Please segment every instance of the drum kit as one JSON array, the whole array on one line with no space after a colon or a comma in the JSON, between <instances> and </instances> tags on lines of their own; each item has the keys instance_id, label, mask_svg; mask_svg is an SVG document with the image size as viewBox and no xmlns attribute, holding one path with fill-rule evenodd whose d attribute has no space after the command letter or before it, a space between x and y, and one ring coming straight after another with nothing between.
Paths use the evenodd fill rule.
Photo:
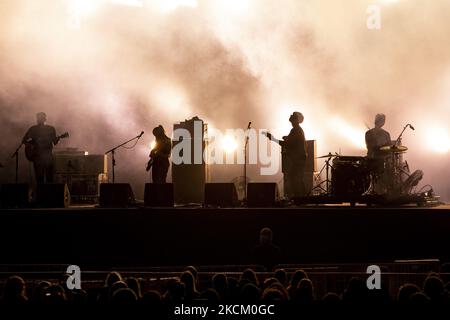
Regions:
<instances>
[{"instance_id":1,"label":"drum kit","mask_svg":"<svg viewBox=\"0 0 450 320\"><path fill-rule=\"evenodd\" d=\"M375 158L371 158L360 156L346 156L335 153L331 153L316 158L319 159L325 159L325 163L318 175L320 178L325 170L325 180L319 182L313 190L316 194L334 196L339 198L346 199L350 202L356 201L366 195L377 195L392 198L399 197L410 194L415 186L419 183L423 176L423 172L418 170L410 174L407 162L403 162L402 156L409 150L406 146L394 144L390 146L384 146L379 149L379 155Z\"/></svg>"}]
</instances>

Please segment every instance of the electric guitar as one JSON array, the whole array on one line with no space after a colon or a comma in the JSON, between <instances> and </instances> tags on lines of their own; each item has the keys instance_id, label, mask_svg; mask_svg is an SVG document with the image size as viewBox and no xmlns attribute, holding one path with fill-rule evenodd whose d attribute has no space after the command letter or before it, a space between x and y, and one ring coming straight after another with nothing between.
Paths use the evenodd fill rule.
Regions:
<instances>
[{"instance_id":1,"label":"electric guitar","mask_svg":"<svg viewBox=\"0 0 450 320\"><path fill-rule=\"evenodd\" d=\"M154 161L152 157L151 156L148 162L147 161L146 170L147 172L150 171L151 167L152 168Z\"/></svg>"},{"instance_id":2,"label":"electric guitar","mask_svg":"<svg viewBox=\"0 0 450 320\"><path fill-rule=\"evenodd\" d=\"M156 148L152 149L149 155L149 161L147 163L146 170L148 173L152 167L154 163L154 156L157 151L154 149Z\"/></svg>"},{"instance_id":3,"label":"electric guitar","mask_svg":"<svg viewBox=\"0 0 450 320\"><path fill-rule=\"evenodd\" d=\"M34 162L38 155L38 149L35 141L31 139L30 141L25 142L25 155L28 161ZM64 139L69 137L69 133L67 132L61 135L56 138L57 140Z\"/></svg>"}]
</instances>

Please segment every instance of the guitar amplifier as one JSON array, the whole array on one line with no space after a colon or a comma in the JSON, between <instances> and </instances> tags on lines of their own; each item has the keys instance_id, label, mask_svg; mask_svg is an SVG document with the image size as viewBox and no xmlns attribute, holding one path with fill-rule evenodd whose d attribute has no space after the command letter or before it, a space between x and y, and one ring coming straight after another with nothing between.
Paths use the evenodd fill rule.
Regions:
<instances>
[{"instance_id":1,"label":"guitar amplifier","mask_svg":"<svg viewBox=\"0 0 450 320\"><path fill-rule=\"evenodd\" d=\"M107 155L95 155L73 154L63 154L55 153L54 159L55 165L55 174L99 174L106 173L107 169Z\"/></svg>"},{"instance_id":2,"label":"guitar amplifier","mask_svg":"<svg viewBox=\"0 0 450 320\"><path fill-rule=\"evenodd\" d=\"M79 151L76 149L66 149L55 152L54 156L55 168L55 181L59 183L66 183L70 191L72 202L97 202L99 195L99 184L107 181L107 155L88 155L83 151Z\"/></svg>"},{"instance_id":3,"label":"guitar amplifier","mask_svg":"<svg viewBox=\"0 0 450 320\"><path fill-rule=\"evenodd\" d=\"M317 171L317 161L316 156L317 158L317 153L316 140L307 140L306 143L306 147L307 155L305 171L306 172L312 173Z\"/></svg>"}]
</instances>

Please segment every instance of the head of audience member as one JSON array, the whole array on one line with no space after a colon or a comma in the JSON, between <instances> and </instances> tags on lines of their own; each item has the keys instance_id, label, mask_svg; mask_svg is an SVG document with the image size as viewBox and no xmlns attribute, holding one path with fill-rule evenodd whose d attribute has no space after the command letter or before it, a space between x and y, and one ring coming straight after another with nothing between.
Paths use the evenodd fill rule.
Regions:
<instances>
[{"instance_id":1,"label":"head of audience member","mask_svg":"<svg viewBox=\"0 0 450 320\"><path fill-rule=\"evenodd\" d=\"M112 285L109 289L109 298L111 299L115 292L120 289L128 288L126 282L122 281L118 281L113 284Z\"/></svg>"},{"instance_id":2,"label":"head of audience member","mask_svg":"<svg viewBox=\"0 0 450 320\"><path fill-rule=\"evenodd\" d=\"M67 302L67 298L66 293L64 289L61 285L55 285L55 284L46 288L44 295L44 302L45 304L54 305L59 305L64 304Z\"/></svg>"},{"instance_id":3,"label":"head of audience member","mask_svg":"<svg viewBox=\"0 0 450 320\"><path fill-rule=\"evenodd\" d=\"M51 284L49 281L40 281L35 287L33 293L33 301L38 304L43 303L44 300L45 290L52 285Z\"/></svg>"},{"instance_id":4,"label":"head of audience member","mask_svg":"<svg viewBox=\"0 0 450 320\"><path fill-rule=\"evenodd\" d=\"M314 293L312 281L308 279L302 279L298 284L293 299L299 303L303 304L307 304L311 303L314 299Z\"/></svg>"},{"instance_id":5,"label":"head of audience member","mask_svg":"<svg viewBox=\"0 0 450 320\"><path fill-rule=\"evenodd\" d=\"M10 304L20 304L24 303L28 300L25 292L26 288L24 280L18 276L10 276L6 281L4 287L3 297L3 301Z\"/></svg>"},{"instance_id":6,"label":"head of audience member","mask_svg":"<svg viewBox=\"0 0 450 320\"><path fill-rule=\"evenodd\" d=\"M255 304L259 302L260 300L260 294L261 296L260 290L255 284L251 283L246 283L246 284L242 286L240 294L240 300L242 303Z\"/></svg>"},{"instance_id":7,"label":"head of audience member","mask_svg":"<svg viewBox=\"0 0 450 320\"><path fill-rule=\"evenodd\" d=\"M196 267L192 266L187 266L182 270L184 271L188 271L194 276L195 282L196 287L198 287L199 284L198 279L198 271Z\"/></svg>"},{"instance_id":8,"label":"head of audience member","mask_svg":"<svg viewBox=\"0 0 450 320\"><path fill-rule=\"evenodd\" d=\"M263 285L263 289L265 289L270 287L274 284L277 283L279 283L278 279L274 278L273 276L272 278L268 278L264 280Z\"/></svg>"},{"instance_id":9,"label":"head of audience member","mask_svg":"<svg viewBox=\"0 0 450 320\"><path fill-rule=\"evenodd\" d=\"M308 277L307 273L303 270L296 270L292 276L291 279L289 287L293 289L296 289L297 287L299 282L303 279L308 279Z\"/></svg>"},{"instance_id":10,"label":"head of audience member","mask_svg":"<svg viewBox=\"0 0 450 320\"><path fill-rule=\"evenodd\" d=\"M207 303L215 304L219 303L221 298L220 298L219 294L216 290L212 288L205 289L207 290L202 291L199 298L202 300L209 302Z\"/></svg>"},{"instance_id":11,"label":"head of audience member","mask_svg":"<svg viewBox=\"0 0 450 320\"><path fill-rule=\"evenodd\" d=\"M158 306L161 304L162 298L160 292L156 290L149 290L142 295L142 303L147 306L153 307Z\"/></svg>"},{"instance_id":12,"label":"head of audience member","mask_svg":"<svg viewBox=\"0 0 450 320\"><path fill-rule=\"evenodd\" d=\"M221 300L222 301L226 300L228 296L228 280L227 276L223 273L218 273L213 276L212 281L212 288L216 290Z\"/></svg>"},{"instance_id":13,"label":"head of audience member","mask_svg":"<svg viewBox=\"0 0 450 320\"><path fill-rule=\"evenodd\" d=\"M199 294L196 289L196 286L194 277L190 271L185 271L181 274L180 278L180 282L184 284L185 290L185 299L191 300L196 298L200 295Z\"/></svg>"},{"instance_id":14,"label":"head of audience member","mask_svg":"<svg viewBox=\"0 0 450 320\"><path fill-rule=\"evenodd\" d=\"M142 294L141 293L141 288L140 283L138 279L134 277L130 277L126 279L126 283L128 287L129 288L133 290L138 298L138 299L141 298Z\"/></svg>"},{"instance_id":15,"label":"head of audience member","mask_svg":"<svg viewBox=\"0 0 450 320\"><path fill-rule=\"evenodd\" d=\"M266 246L270 245L272 244L273 236L273 232L270 228L266 227L260 231L260 236L259 241L261 245Z\"/></svg>"},{"instance_id":16,"label":"head of audience member","mask_svg":"<svg viewBox=\"0 0 450 320\"><path fill-rule=\"evenodd\" d=\"M128 305L136 303L138 301L138 297L137 296L133 290L129 288L121 288L113 292L112 298L111 300L114 305Z\"/></svg>"},{"instance_id":17,"label":"head of audience member","mask_svg":"<svg viewBox=\"0 0 450 320\"><path fill-rule=\"evenodd\" d=\"M324 295L326 296L323 296L322 301L323 304L328 307L334 307L340 305L341 301L341 300L340 296L335 293L331 292L328 293Z\"/></svg>"},{"instance_id":18,"label":"head of audience member","mask_svg":"<svg viewBox=\"0 0 450 320\"><path fill-rule=\"evenodd\" d=\"M342 300L347 303L357 304L358 303L363 303L367 302L368 293L368 289L365 281L362 279L358 277L355 277L351 278L343 294Z\"/></svg>"},{"instance_id":19,"label":"head of audience member","mask_svg":"<svg viewBox=\"0 0 450 320\"><path fill-rule=\"evenodd\" d=\"M412 294L410 298L411 305L412 305L417 308L428 306L430 303L431 302L429 297L422 292L417 292L413 294Z\"/></svg>"},{"instance_id":20,"label":"head of audience member","mask_svg":"<svg viewBox=\"0 0 450 320\"><path fill-rule=\"evenodd\" d=\"M251 269L247 269L242 273L240 281L241 285L241 286L246 283L250 283L255 285L256 286L260 285L259 284L257 276L255 272Z\"/></svg>"},{"instance_id":21,"label":"head of audience member","mask_svg":"<svg viewBox=\"0 0 450 320\"><path fill-rule=\"evenodd\" d=\"M284 286L288 285L287 284L287 272L283 269L276 269L274 273L274 277Z\"/></svg>"},{"instance_id":22,"label":"head of audience member","mask_svg":"<svg viewBox=\"0 0 450 320\"><path fill-rule=\"evenodd\" d=\"M406 283L400 287L397 296L398 303L399 302L403 304L406 303L409 303L411 297L414 293L421 292L420 288L416 285L411 283Z\"/></svg>"},{"instance_id":23,"label":"head of audience member","mask_svg":"<svg viewBox=\"0 0 450 320\"><path fill-rule=\"evenodd\" d=\"M175 303L178 303L183 301L185 296L185 285L177 279L172 279L168 282L167 286L167 290L165 294L164 295L164 300Z\"/></svg>"},{"instance_id":24,"label":"head of audience member","mask_svg":"<svg viewBox=\"0 0 450 320\"><path fill-rule=\"evenodd\" d=\"M445 291L444 284L443 282L439 277L435 275L431 275L426 278L423 285L423 292L429 297L431 301L436 302L440 301L442 298Z\"/></svg>"},{"instance_id":25,"label":"head of audience member","mask_svg":"<svg viewBox=\"0 0 450 320\"><path fill-rule=\"evenodd\" d=\"M261 300L266 303L279 303L287 300L283 293L279 289L271 287L268 288L266 288L263 292Z\"/></svg>"},{"instance_id":26,"label":"head of audience member","mask_svg":"<svg viewBox=\"0 0 450 320\"><path fill-rule=\"evenodd\" d=\"M115 271L111 271L107 276L105 282L105 287L109 288L115 283L119 281L123 281L123 279L120 273Z\"/></svg>"}]
</instances>

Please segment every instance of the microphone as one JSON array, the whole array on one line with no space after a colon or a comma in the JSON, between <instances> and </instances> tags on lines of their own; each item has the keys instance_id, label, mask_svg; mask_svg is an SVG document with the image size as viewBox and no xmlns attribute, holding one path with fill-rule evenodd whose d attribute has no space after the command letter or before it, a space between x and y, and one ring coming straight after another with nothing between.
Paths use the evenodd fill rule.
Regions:
<instances>
[{"instance_id":1,"label":"microphone","mask_svg":"<svg viewBox=\"0 0 450 320\"><path fill-rule=\"evenodd\" d=\"M248 129L252 128L251 127L252 122L250 121L248 124L247 130Z\"/></svg>"},{"instance_id":2,"label":"microphone","mask_svg":"<svg viewBox=\"0 0 450 320\"><path fill-rule=\"evenodd\" d=\"M140 135L137 136L140 138L143 136L144 132L145 131L141 131Z\"/></svg>"},{"instance_id":3,"label":"microphone","mask_svg":"<svg viewBox=\"0 0 450 320\"><path fill-rule=\"evenodd\" d=\"M414 130L416 129L410 124L408 124L411 129Z\"/></svg>"}]
</instances>

